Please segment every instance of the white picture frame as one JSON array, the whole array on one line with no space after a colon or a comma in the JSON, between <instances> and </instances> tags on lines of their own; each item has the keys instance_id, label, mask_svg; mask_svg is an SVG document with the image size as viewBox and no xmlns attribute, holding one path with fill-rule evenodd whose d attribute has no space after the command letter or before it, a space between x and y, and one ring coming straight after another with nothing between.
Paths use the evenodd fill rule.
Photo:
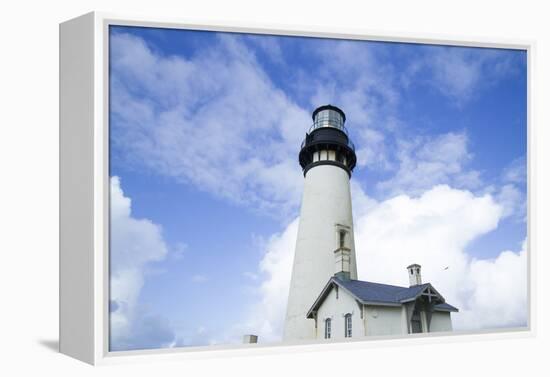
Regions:
<instances>
[{"instance_id":1,"label":"white picture frame","mask_svg":"<svg viewBox=\"0 0 550 377\"><path fill-rule=\"evenodd\" d=\"M294 29L270 25L243 25L232 23L203 25L155 17L147 18L94 12L60 23L60 290L60 352L93 365L147 360L200 358L318 350L375 347L385 343L426 343L455 341L457 336L474 340L481 337L502 338L534 336L536 332L533 304L534 264L536 256L531 246L531 226L528 226L527 248L528 252L528 324L527 328L425 337L420 334L406 338L371 338L353 342L320 344L315 342L298 344L264 345L235 345L132 351L109 352L108 341L109 304L108 299L108 231L109 227L108 126L108 25L125 25L202 30L335 38L382 41L407 42L461 46L521 49L527 51L528 89L528 219L532 219L532 180L533 128L531 124L532 106L530 96L533 81L532 56L535 46L533 41L474 39L455 37L435 37L412 33L402 34L366 33L360 30L301 28Z\"/></svg>"}]
</instances>

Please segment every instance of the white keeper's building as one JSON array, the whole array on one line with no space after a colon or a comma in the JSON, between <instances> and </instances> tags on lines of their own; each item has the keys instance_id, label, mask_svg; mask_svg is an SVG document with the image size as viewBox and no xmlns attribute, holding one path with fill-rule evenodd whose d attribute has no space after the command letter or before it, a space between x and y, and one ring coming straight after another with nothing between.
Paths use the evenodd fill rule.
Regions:
<instances>
[{"instance_id":1,"label":"white keeper's building","mask_svg":"<svg viewBox=\"0 0 550 377\"><path fill-rule=\"evenodd\" d=\"M375 335L395 335L452 330L451 313L459 310L445 302L444 297L429 283L422 283L420 264L411 264L406 268L410 283L408 288L357 280L357 274L350 188L349 180L356 163L355 148L344 125L346 119L343 110L331 105L318 107L313 113L313 125L307 134L301 148L299 158L304 174L304 190L284 330L284 341L353 338Z\"/></svg>"}]
</instances>

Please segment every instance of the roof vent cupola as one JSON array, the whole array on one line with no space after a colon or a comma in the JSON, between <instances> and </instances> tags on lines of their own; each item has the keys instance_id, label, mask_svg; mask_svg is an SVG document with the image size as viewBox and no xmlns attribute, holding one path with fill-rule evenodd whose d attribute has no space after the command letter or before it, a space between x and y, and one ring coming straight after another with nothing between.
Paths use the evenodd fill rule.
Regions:
<instances>
[{"instance_id":1,"label":"roof vent cupola","mask_svg":"<svg viewBox=\"0 0 550 377\"><path fill-rule=\"evenodd\" d=\"M407 267L409 279L409 282L410 286L413 286L422 284L421 273L421 266L418 264L412 264Z\"/></svg>"}]
</instances>

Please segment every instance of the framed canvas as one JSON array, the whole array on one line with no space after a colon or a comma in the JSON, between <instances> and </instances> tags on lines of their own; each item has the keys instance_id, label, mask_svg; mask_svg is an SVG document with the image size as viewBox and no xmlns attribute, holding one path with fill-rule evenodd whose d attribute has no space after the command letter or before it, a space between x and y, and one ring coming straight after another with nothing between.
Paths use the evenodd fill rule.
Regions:
<instances>
[{"instance_id":1,"label":"framed canvas","mask_svg":"<svg viewBox=\"0 0 550 377\"><path fill-rule=\"evenodd\" d=\"M160 358L188 358L376 346L387 343L454 341L458 338L528 336L534 334L531 292L533 253L529 241L530 206L529 163L531 131L529 122L532 42L468 40L457 38L430 39L419 35L384 35L342 30L255 28L239 25L200 25L174 21L91 13L60 24L60 352L92 364Z\"/></svg>"}]
</instances>

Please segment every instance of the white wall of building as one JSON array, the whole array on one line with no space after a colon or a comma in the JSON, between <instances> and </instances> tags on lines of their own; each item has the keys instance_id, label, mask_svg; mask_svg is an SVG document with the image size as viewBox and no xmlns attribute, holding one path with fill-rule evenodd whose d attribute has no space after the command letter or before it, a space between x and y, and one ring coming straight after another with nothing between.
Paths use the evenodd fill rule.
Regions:
<instances>
[{"instance_id":1,"label":"white wall of building","mask_svg":"<svg viewBox=\"0 0 550 377\"><path fill-rule=\"evenodd\" d=\"M373 306L367 305L365 311L366 335L404 335L407 333L403 331L402 321L403 319L402 306L395 307L383 306Z\"/></svg>"},{"instance_id":2,"label":"white wall of building","mask_svg":"<svg viewBox=\"0 0 550 377\"><path fill-rule=\"evenodd\" d=\"M430 332L447 331L452 331L451 313L447 312L439 312L437 311L432 313L430 325Z\"/></svg>"},{"instance_id":3,"label":"white wall of building","mask_svg":"<svg viewBox=\"0 0 550 377\"><path fill-rule=\"evenodd\" d=\"M332 289L319 309L317 316L317 321L316 338L320 340L324 339L325 323L325 319L331 318L331 339L345 339L345 320L344 316L350 312L352 319L352 338L361 337L365 335L363 321L361 317L361 310L354 298L343 289L339 288L337 296L336 289Z\"/></svg>"},{"instance_id":4,"label":"white wall of building","mask_svg":"<svg viewBox=\"0 0 550 377\"><path fill-rule=\"evenodd\" d=\"M329 165L320 165L312 168L308 171L304 180L304 187L297 240L288 302L284 333L284 340L315 339L316 335L313 321L306 319L306 313L320 293L330 277L334 275L335 263L334 251L338 246L337 228L338 224L349 228L348 246L351 250L351 258L350 275L352 279L357 279L357 272L353 228L351 199L349 177L346 171L340 167Z\"/></svg>"}]
</instances>

